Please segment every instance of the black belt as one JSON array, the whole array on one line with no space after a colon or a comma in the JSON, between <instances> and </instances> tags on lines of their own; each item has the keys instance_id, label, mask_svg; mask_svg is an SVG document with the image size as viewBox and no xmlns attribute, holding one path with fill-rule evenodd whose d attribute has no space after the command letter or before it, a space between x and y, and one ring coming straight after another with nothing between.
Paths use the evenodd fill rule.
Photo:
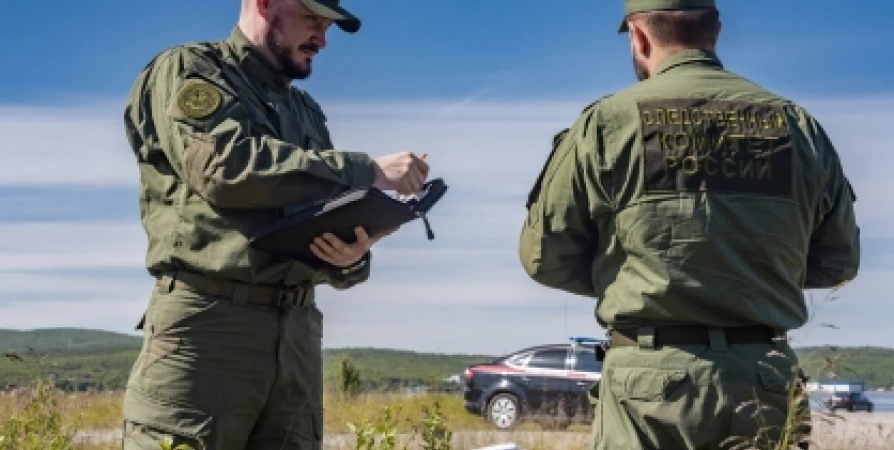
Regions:
<instances>
[{"instance_id":1,"label":"black belt","mask_svg":"<svg viewBox=\"0 0 894 450\"><path fill-rule=\"evenodd\" d=\"M214 278L194 273L182 271L158 277L157 285L169 291L178 288L189 290L200 294L228 299L237 303L241 302L277 308L307 307L312 299L309 289L303 287L287 286L255 285L237 281Z\"/></svg>"},{"instance_id":2,"label":"black belt","mask_svg":"<svg viewBox=\"0 0 894 450\"><path fill-rule=\"evenodd\" d=\"M676 325L672 326L654 326L653 345L657 347L663 345L710 345L710 327L696 325ZM774 343L781 339L785 339L784 333L779 332L770 327L762 326L751 326L747 327L739 327L719 328L723 333L728 344ZM634 327L613 329L611 333L611 347L639 346L638 337L640 328Z\"/></svg>"}]
</instances>

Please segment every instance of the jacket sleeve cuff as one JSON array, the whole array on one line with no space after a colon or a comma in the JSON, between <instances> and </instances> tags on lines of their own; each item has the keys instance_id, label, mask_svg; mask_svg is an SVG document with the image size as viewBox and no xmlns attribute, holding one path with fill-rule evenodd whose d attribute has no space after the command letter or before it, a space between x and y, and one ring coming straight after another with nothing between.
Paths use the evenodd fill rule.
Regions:
<instances>
[{"instance_id":1,"label":"jacket sleeve cuff","mask_svg":"<svg viewBox=\"0 0 894 450\"><path fill-rule=\"evenodd\" d=\"M345 163L349 168L351 175L350 184L350 188L366 188L373 185L375 178L375 170L372 158L368 154L357 152L344 152Z\"/></svg>"},{"instance_id":2,"label":"jacket sleeve cuff","mask_svg":"<svg viewBox=\"0 0 894 450\"><path fill-rule=\"evenodd\" d=\"M330 283L333 288L343 290L368 280L371 272L370 268L371 264L371 253L367 252L361 259L351 266L344 268L332 266L327 267Z\"/></svg>"}]
</instances>

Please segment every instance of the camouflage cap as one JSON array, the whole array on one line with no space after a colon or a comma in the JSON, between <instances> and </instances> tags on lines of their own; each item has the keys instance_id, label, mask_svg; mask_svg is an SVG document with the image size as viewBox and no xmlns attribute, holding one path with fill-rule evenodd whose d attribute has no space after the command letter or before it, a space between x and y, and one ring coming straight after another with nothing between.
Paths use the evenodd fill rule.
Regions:
<instances>
[{"instance_id":1,"label":"camouflage cap","mask_svg":"<svg viewBox=\"0 0 894 450\"><path fill-rule=\"evenodd\" d=\"M628 31L627 21L627 17L632 14L650 11L663 10L680 10L710 8L716 8L716 0L625 0L625 17L622 21L619 32L623 33Z\"/></svg>"},{"instance_id":2,"label":"camouflage cap","mask_svg":"<svg viewBox=\"0 0 894 450\"><path fill-rule=\"evenodd\" d=\"M339 5L339 0L302 0L303 4L314 13L318 15L332 20L344 31L350 33L354 33L360 29L361 25L360 19L350 13Z\"/></svg>"}]
</instances>

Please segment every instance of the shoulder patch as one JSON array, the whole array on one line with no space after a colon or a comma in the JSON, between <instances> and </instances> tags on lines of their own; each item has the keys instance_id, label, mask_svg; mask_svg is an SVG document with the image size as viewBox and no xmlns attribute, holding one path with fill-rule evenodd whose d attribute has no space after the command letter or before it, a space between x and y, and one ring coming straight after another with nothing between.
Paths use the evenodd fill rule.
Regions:
<instances>
[{"instance_id":1,"label":"shoulder patch","mask_svg":"<svg viewBox=\"0 0 894 450\"><path fill-rule=\"evenodd\" d=\"M218 88L207 81L201 80L191 80L186 83L177 96L177 106L184 115L193 119L202 119L211 115L220 107L222 100L222 95Z\"/></svg>"}]
</instances>

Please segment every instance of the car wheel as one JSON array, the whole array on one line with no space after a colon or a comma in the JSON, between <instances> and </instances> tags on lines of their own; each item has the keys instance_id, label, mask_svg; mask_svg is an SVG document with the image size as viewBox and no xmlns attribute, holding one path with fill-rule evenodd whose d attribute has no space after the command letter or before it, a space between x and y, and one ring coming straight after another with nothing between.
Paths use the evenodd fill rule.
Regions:
<instances>
[{"instance_id":1,"label":"car wheel","mask_svg":"<svg viewBox=\"0 0 894 450\"><path fill-rule=\"evenodd\" d=\"M867 408L867 412L872 413L874 408L874 406L873 405L869 405Z\"/></svg>"},{"instance_id":2,"label":"car wheel","mask_svg":"<svg viewBox=\"0 0 894 450\"><path fill-rule=\"evenodd\" d=\"M504 430L510 429L518 424L521 415L520 404L517 397L511 394L503 393L495 396L490 400L487 410L487 419L499 429Z\"/></svg>"},{"instance_id":3,"label":"car wheel","mask_svg":"<svg viewBox=\"0 0 894 450\"><path fill-rule=\"evenodd\" d=\"M850 412L854 412L856 408L854 408L856 407L852 404L848 406L848 411Z\"/></svg>"}]
</instances>

